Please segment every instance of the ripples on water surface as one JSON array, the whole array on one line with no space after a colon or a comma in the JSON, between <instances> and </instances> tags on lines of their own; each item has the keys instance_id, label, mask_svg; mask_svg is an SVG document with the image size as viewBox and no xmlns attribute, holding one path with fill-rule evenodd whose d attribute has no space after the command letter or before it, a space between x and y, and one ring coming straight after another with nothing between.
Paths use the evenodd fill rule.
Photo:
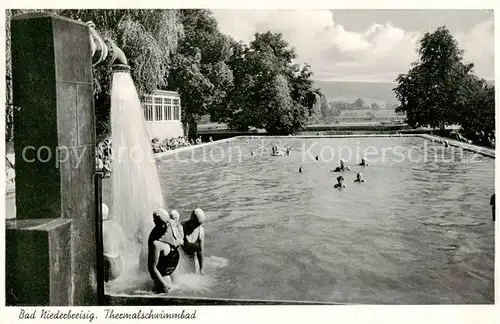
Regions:
<instances>
[{"instance_id":1,"label":"ripples on water surface","mask_svg":"<svg viewBox=\"0 0 500 324\"><path fill-rule=\"evenodd\" d=\"M179 289L175 295L226 298L319 301L350 303L430 304L435 303L494 303L494 231L489 200L494 188L494 160L467 152L460 153L457 148L447 149L443 160L419 162L424 156L424 140L416 137L403 138L297 139L283 139L282 144L293 145L292 156L272 157L267 153L260 155L259 146L270 147L279 140L271 139L238 140L216 146L165 157L157 163L163 190L170 207L180 210L183 220L189 216L189 211L198 206L204 208L209 218L206 224L206 255L213 258L207 265L208 275L213 282L209 289ZM349 166L362 173L367 183L354 185L355 172L342 173L348 186L342 191L332 189L338 173L330 172L339 162L319 162L309 158L302 162L304 144L314 155L320 155L322 147L347 146L362 151L369 146L377 148L380 155L367 157L373 163L368 167L358 167L356 157L343 156ZM401 160L401 156L411 151L413 160ZM331 152L323 150L323 158L331 158ZM238 162L238 150L243 152L242 160ZM305 168L304 174L297 173L300 166ZM386 148L384 160L381 154L381 148ZM401 146L396 153L389 149ZM218 161L210 163L210 155ZM428 142L428 146L442 147ZM455 162L445 162L453 157ZM466 163L473 158L476 163ZM427 155L433 151L427 147Z\"/></svg>"}]
</instances>

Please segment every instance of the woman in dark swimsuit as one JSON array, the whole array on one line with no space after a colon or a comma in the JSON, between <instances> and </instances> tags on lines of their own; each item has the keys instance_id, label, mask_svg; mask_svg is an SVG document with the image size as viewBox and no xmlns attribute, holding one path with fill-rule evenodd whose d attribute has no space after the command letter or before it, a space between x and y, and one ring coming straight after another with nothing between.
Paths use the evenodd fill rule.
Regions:
<instances>
[{"instance_id":1,"label":"woman in dark swimsuit","mask_svg":"<svg viewBox=\"0 0 500 324\"><path fill-rule=\"evenodd\" d=\"M182 223L184 233L184 237L183 244L182 248L186 255L192 272L196 273L195 255L198 260L200 274L204 275L203 274L203 268L204 236L204 230L201 225L206 221L206 216L202 209L198 208L193 211L189 220Z\"/></svg>"},{"instance_id":2,"label":"woman in dark swimsuit","mask_svg":"<svg viewBox=\"0 0 500 324\"><path fill-rule=\"evenodd\" d=\"M176 268L179 262L179 256L178 246L182 244L182 240L177 233L177 229L172 225L167 212L163 209L159 209L153 213L153 217L155 226L151 232L148 241L148 269L151 277L155 283L154 292L161 293L168 292L170 289L170 276Z\"/></svg>"}]
</instances>

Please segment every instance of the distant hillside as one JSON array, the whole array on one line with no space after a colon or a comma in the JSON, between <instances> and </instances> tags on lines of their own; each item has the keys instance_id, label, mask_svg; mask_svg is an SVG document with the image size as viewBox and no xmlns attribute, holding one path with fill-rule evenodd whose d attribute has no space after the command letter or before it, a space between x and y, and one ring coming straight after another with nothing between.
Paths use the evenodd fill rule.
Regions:
<instances>
[{"instance_id":1,"label":"distant hillside","mask_svg":"<svg viewBox=\"0 0 500 324\"><path fill-rule=\"evenodd\" d=\"M354 102L356 99L361 98L365 101L365 104L369 105L372 103L376 103L383 109L385 109L387 103L391 104L398 104L395 94L393 90L397 85L396 83L364 82L324 81L315 80L314 83L315 87L320 88L323 94L327 97L329 102L334 101ZM495 85L494 80L487 80L489 84Z\"/></svg>"},{"instance_id":2,"label":"distant hillside","mask_svg":"<svg viewBox=\"0 0 500 324\"><path fill-rule=\"evenodd\" d=\"M361 98L365 101L365 104L369 105L372 103L377 103L383 110L387 103L396 105L397 101L395 94L392 89L396 87L395 83L346 82L340 81L324 81L314 80L314 86L321 89L322 93L328 98L328 101L339 101L354 102L356 99Z\"/></svg>"}]
</instances>

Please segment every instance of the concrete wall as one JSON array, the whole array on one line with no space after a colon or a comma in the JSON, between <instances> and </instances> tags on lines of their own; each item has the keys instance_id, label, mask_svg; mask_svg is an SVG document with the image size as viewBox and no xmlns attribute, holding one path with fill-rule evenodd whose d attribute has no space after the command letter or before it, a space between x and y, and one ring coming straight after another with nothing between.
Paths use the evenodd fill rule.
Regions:
<instances>
[{"instance_id":1,"label":"concrete wall","mask_svg":"<svg viewBox=\"0 0 500 324\"><path fill-rule=\"evenodd\" d=\"M169 121L145 121L147 131L151 139L157 137L161 141L167 138L178 137L184 135L182 124L180 121L174 120Z\"/></svg>"},{"instance_id":2,"label":"concrete wall","mask_svg":"<svg viewBox=\"0 0 500 324\"><path fill-rule=\"evenodd\" d=\"M7 305L25 305L29 306L38 305L64 306L73 304L73 290L67 288L73 286L71 239L71 220L59 218L55 219L48 219L7 221L6 238L6 297Z\"/></svg>"},{"instance_id":3,"label":"concrete wall","mask_svg":"<svg viewBox=\"0 0 500 324\"><path fill-rule=\"evenodd\" d=\"M96 218L94 185L95 163L95 123L91 47L88 27L82 23L45 13L37 13L15 17L11 22L13 83L14 105L21 108L14 113L14 138L16 182L16 223L47 219L60 219L71 220L71 241L64 246L71 248L71 258L59 259L54 263L61 267L69 266L71 270L71 283L61 281L58 287L60 298L48 297L33 299L32 305L45 304L47 300L63 305L97 305L97 296L92 290L90 274L96 270ZM45 255L59 246L56 241L47 239L47 236L34 235L24 243L22 238L32 234L25 234L25 229L13 227L7 239L18 243L7 246L7 254L10 259L6 272L16 275L16 267L31 263L32 249L38 251L39 246L46 246ZM33 287L44 286L46 277L26 276L19 278L9 276L10 283L22 281ZM29 290L13 291L17 299L29 304ZM30 271L48 272L54 271L46 261Z\"/></svg>"}]
</instances>

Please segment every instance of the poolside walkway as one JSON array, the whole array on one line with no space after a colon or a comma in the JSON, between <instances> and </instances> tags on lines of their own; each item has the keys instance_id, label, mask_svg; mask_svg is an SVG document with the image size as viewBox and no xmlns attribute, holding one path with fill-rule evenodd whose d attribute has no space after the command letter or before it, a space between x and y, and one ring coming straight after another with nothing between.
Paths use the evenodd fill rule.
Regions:
<instances>
[{"instance_id":1,"label":"poolside walkway","mask_svg":"<svg viewBox=\"0 0 500 324\"><path fill-rule=\"evenodd\" d=\"M234 137L226 139L218 140L216 141L199 144L183 147L176 149L154 154L154 158L157 159L163 157L190 150L210 146L217 144L227 143L236 139L241 138L241 137L236 136L238 137Z\"/></svg>"},{"instance_id":2,"label":"poolside walkway","mask_svg":"<svg viewBox=\"0 0 500 324\"><path fill-rule=\"evenodd\" d=\"M444 140L448 142L449 144L450 145L474 152L493 158L495 158L495 151L496 150L483 147L476 145L463 142L443 137L432 135L424 134L420 134L419 136L426 139L436 141L440 141Z\"/></svg>"}]
</instances>

